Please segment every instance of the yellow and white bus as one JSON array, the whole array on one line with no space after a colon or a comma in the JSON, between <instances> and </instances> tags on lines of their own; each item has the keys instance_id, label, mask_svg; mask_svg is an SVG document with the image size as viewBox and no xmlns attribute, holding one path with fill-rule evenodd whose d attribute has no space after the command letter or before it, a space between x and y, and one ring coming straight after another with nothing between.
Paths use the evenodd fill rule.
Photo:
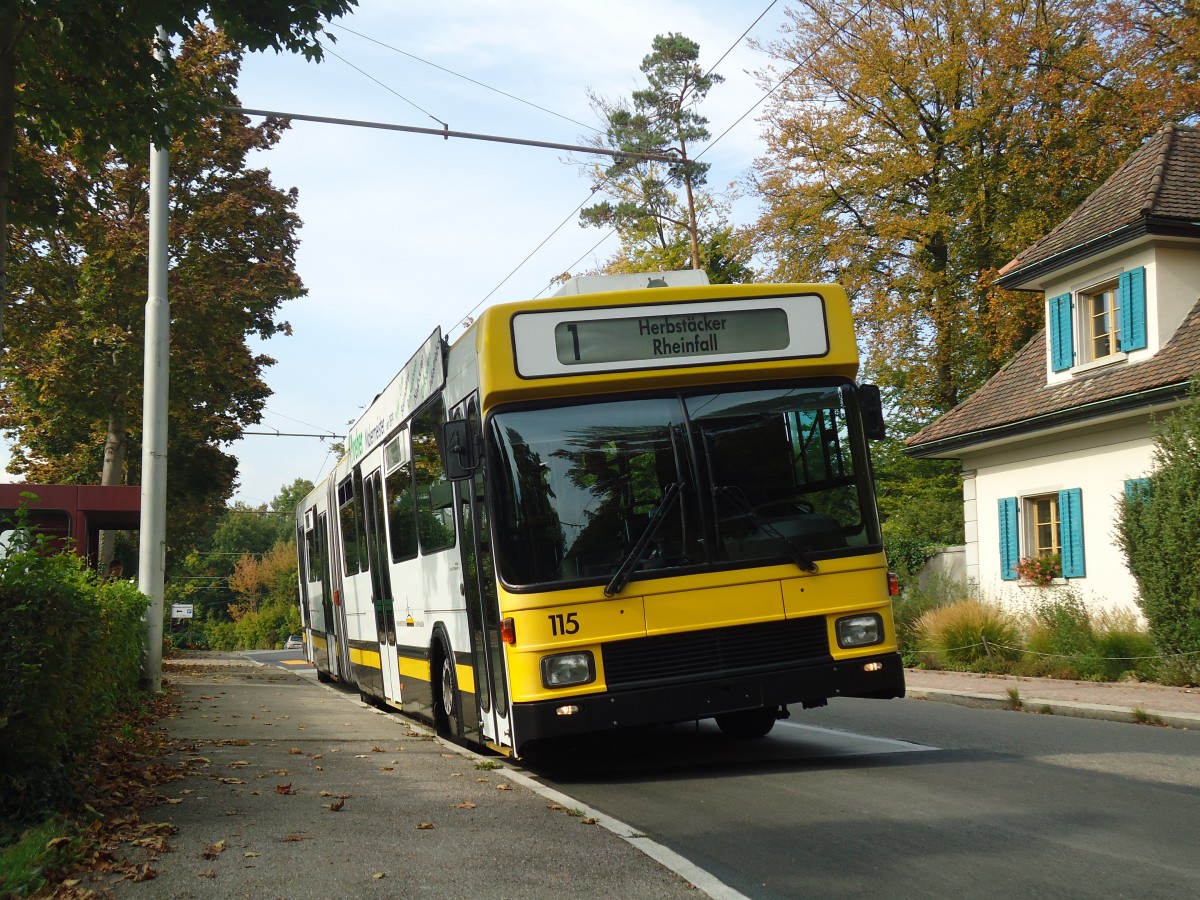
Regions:
<instances>
[{"instance_id":1,"label":"yellow and white bus","mask_svg":"<svg viewBox=\"0 0 1200 900\"><path fill-rule=\"evenodd\" d=\"M320 677L354 684L366 698L433 722L445 736L514 754L546 739L640 725L713 718L725 733L764 736L792 703L810 709L835 696L901 698L905 690L872 482L868 440L884 433L879 390L855 383L858 357L849 304L841 287L823 284L709 285L701 272L574 279L551 299L491 306L449 347L435 331L368 408L348 435L347 454L298 509L301 601L308 646Z\"/></svg>"}]
</instances>

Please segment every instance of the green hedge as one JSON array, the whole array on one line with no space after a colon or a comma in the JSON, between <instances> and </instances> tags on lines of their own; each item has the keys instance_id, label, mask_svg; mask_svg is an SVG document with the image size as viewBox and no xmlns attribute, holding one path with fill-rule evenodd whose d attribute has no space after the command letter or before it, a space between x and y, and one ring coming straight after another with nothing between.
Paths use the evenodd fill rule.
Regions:
<instances>
[{"instance_id":1,"label":"green hedge","mask_svg":"<svg viewBox=\"0 0 1200 900\"><path fill-rule=\"evenodd\" d=\"M137 697L145 633L144 614L149 602L130 581L103 582L72 553L56 553L47 541L19 528L0 563L0 747L0 817L9 822L28 819L58 805L71 795L74 763L93 746L103 721Z\"/></svg>"}]
</instances>

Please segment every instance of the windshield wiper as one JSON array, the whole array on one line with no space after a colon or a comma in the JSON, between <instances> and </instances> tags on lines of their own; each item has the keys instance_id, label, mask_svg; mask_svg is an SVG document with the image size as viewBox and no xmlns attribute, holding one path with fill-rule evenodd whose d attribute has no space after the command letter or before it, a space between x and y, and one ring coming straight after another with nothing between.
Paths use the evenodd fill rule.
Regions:
<instances>
[{"instance_id":1,"label":"windshield wiper","mask_svg":"<svg viewBox=\"0 0 1200 900\"><path fill-rule=\"evenodd\" d=\"M809 558L805 552L793 544L788 538L772 525L761 518L753 507L745 498L740 489L730 486L713 485L713 493L718 497L728 497L739 510L761 531L773 539L784 551L787 556L802 570L814 575L818 570L817 564Z\"/></svg>"},{"instance_id":2,"label":"windshield wiper","mask_svg":"<svg viewBox=\"0 0 1200 900\"><path fill-rule=\"evenodd\" d=\"M647 547L666 519L666 514L678 499L681 489L681 484L677 482L668 486L661 502L655 510L643 531L639 536L630 553L623 561L604 591L605 597L611 597L620 592L628 582L634 570L643 558Z\"/></svg>"}]
</instances>

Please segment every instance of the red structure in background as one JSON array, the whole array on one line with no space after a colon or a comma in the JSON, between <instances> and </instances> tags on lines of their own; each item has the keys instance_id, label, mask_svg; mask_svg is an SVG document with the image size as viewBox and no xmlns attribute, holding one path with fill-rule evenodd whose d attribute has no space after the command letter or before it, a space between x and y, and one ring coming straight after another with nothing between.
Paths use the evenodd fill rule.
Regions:
<instances>
[{"instance_id":1,"label":"red structure in background","mask_svg":"<svg viewBox=\"0 0 1200 900\"><path fill-rule=\"evenodd\" d=\"M100 530L126 531L138 529L140 524L140 486L54 485L0 484L0 533L12 526L2 521L10 519L14 511L23 507L29 510L29 522L40 532L62 542L65 548L68 539L72 540L71 548L95 567ZM22 494L34 494L37 499L25 498Z\"/></svg>"}]
</instances>

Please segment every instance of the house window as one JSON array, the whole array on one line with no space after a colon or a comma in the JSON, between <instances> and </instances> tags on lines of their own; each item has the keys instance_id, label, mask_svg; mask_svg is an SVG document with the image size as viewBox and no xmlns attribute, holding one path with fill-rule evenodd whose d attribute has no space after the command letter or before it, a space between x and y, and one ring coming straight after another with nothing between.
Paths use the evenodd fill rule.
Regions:
<instances>
[{"instance_id":1,"label":"house window","mask_svg":"<svg viewBox=\"0 0 1200 900\"><path fill-rule=\"evenodd\" d=\"M1086 326L1088 340L1086 345L1090 354L1089 361L1102 359L1118 352L1121 348L1119 322L1119 297L1117 284L1114 282L1082 295L1085 306Z\"/></svg>"},{"instance_id":2,"label":"house window","mask_svg":"<svg viewBox=\"0 0 1200 900\"><path fill-rule=\"evenodd\" d=\"M1031 535L1028 556L1049 556L1061 553L1061 538L1058 494L1053 494L1026 499L1026 506L1030 513Z\"/></svg>"},{"instance_id":3,"label":"house window","mask_svg":"<svg viewBox=\"0 0 1200 900\"><path fill-rule=\"evenodd\" d=\"M1048 320L1051 367L1054 372L1067 371L1077 364L1106 359L1122 352L1144 349L1147 345L1145 269L1140 267L1121 273L1118 279L1073 295L1066 293L1048 299ZM1078 336L1079 351L1075 350Z\"/></svg>"},{"instance_id":4,"label":"house window","mask_svg":"<svg viewBox=\"0 0 1200 900\"><path fill-rule=\"evenodd\" d=\"M1017 581L1017 564L1022 557L1060 554L1063 578L1078 578L1085 575L1082 503L1081 489L1073 488L1050 494L1033 495L1023 498L1012 497L999 500L1000 560L1002 580ZM1027 527L1022 529L1020 520L1023 515Z\"/></svg>"}]
</instances>

